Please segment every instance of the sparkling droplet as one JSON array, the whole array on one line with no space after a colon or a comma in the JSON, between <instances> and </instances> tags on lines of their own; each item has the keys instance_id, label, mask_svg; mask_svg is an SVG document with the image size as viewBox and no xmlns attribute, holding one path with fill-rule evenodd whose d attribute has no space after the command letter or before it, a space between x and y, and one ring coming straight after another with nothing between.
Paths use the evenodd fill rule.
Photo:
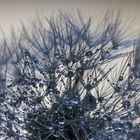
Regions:
<instances>
[{"instance_id":1,"label":"sparkling droplet","mask_svg":"<svg viewBox=\"0 0 140 140\"><path fill-rule=\"evenodd\" d=\"M96 118L94 122L95 127L98 129L102 129L105 125L105 120L102 118Z\"/></svg>"},{"instance_id":2,"label":"sparkling droplet","mask_svg":"<svg viewBox=\"0 0 140 140\"><path fill-rule=\"evenodd\" d=\"M83 102L84 107L88 110L94 110L96 108L97 104L96 103L96 99L93 95L89 94L85 95L85 96L82 102Z\"/></svg>"},{"instance_id":3,"label":"sparkling droplet","mask_svg":"<svg viewBox=\"0 0 140 140\"><path fill-rule=\"evenodd\" d=\"M124 130L127 132L129 132L132 128L133 127L131 122L125 122L124 124L123 122Z\"/></svg>"},{"instance_id":4,"label":"sparkling droplet","mask_svg":"<svg viewBox=\"0 0 140 140\"><path fill-rule=\"evenodd\" d=\"M140 103L136 103L138 104L135 104L134 109L135 113L140 116Z\"/></svg>"},{"instance_id":5,"label":"sparkling droplet","mask_svg":"<svg viewBox=\"0 0 140 140\"><path fill-rule=\"evenodd\" d=\"M85 87L86 90L89 91L93 89L92 85L91 84L87 84Z\"/></svg>"},{"instance_id":6,"label":"sparkling droplet","mask_svg":"<svg viewBox=\"0 0 140 140\"><path fill-rule=\"evenodd\" d=\"M87 51L85 54L85 56L89 58L92 57L93 54L92 51Z\"/></svg>"},{"instance_id":7,"label":"sparkling droplet","mask_svg":"<svg viewBox=\"0 0 140 140\"><path fill-rule=\"evenodd\" d=\"M15 119L15 115L13 113L9 113L8 115L8 119L12 121Z\"/></svg>"},{"instance_id":8,"label":"sparkling droplet","mask_svg":"<svg viewBox=\"0 0 140 140\"><path fill-rule=\"evenodd\" d=\"M111 116L109 115L105 115L103 116L104 120L105 120L109 122L113 121L112 120Z\"/></svg>"},{"instance_id":9,"label":"sparkling droplet","mask_svg":"<svg viewBox=\"0 0 140 140\"><path fill-rule=\"evenodd\" d=\"M123 76L120 76L119 79L119 81L123 81Z\"/></svg>"},{"instance_id":10,"label":"sparkling droplet","mask_svg":"<svg viewBox=\"0 0 140 140\"><path fill-rule=\"evenodd\" d=\"M53 128L50 121L47 121L45 125L45 127L49 129L49 130L53 130Z\"/></svg>"},{"instance_id":11,"label":"sparkling droplet","mask_svg":"<svg viewBox=\"0 0 140 140\"><path fill-rule=\"evenodd\" d=\"M52 105L52 109L55 110L57 110L59 107L59 103L53 103Z\"/></svg>"},{"instance_id":12,"label":"sparkling droplet","mask_svg":"<svg viewBox=\"0 0 140 140\"><path fill-rule=\"evenodd\" d=\"M2 104L5 100L5 94L1 93L3 94L0 94L0 101Z\"/></svg>"},{"instance_id":13,"label":"sparkling droplet","mask_svg":"<svg viewBox=\"0 0 140 140\"><path fill-rule=\"evenodd\" d=\"M65 119L64 118L60 118L59 120L59 124L61 127L64 126L65 122Z\"/></svg>"},{"instance_id":14,"label":"sparkling droplet","mask_svg":"<svg viewBox=\"0 0 140 140\"><path fill-rule=\"evenodd\" d=\"M126 109L128 109L131 105L130 101L126 100L124 101L123 102L123 107Z\"/></svg>"},{"instance_id":15,"label":"sparkling droplet","mask_svg":"<svg viewBox=\"0 0 140 140\"><path fill-rule=\"evenodd\" d=\"M96 136L93 134L91 134L88 136L88 140L95 140L94 137Z\"/></svg>"},{"instance_id":16,"label":"sparkling droplet","mask_svg":"<svg viewBox=\"0 0 140 140\"><path fill-rule=\"evenodd\" d=\"M25 56L29 56L30 58L30 53L31 52L27 51L25 52Z\"/></svg>"},{"instance_id":17,"label":"sparkling droplet","mask_svg":"<svg viewBox=\"0 0 140 140\"><path fill-rule=\"evenodd\" d=\"M15 134L13 130L8 130L7 133L8 138L9 137L13 137Z\"/></svg>"},{"instance_id":18,"label":"sparkling droplet","mask_svg":"<svg viewBox=\"0 0 140 140\"><path fill-rule=\"evenodd\" d=\"M56 53L55 56L58 60L60 58L60 54L58 53Z\"/></svg>"},{"instance_id":19,"label":"sparkling droplet","mask_svg":"<svg viewBox=\"0 0 140 140\"><path fill-rule=\"evenodd\" d=\"M104 97L99 97L98 100L100 102L102 102L104 99Z\"/></svg>"},{"instance_id":20,"label":"sparkling droplet","mask_svg":"<svg viewBox=\"0 0 140 140\"><path fill-rule=\"evenodd\" d=\"M78 75L82 75L83 73L83 72L82 68L78 68L77 67L76 72Z\"/></svg>"},{"instance_id":21,"label":"sparkling droplet","mask_svg":"<svg viewBox=\"0 0 140 140\"><path fill-rule=\"evenodd\" d=\"M71 78L74 76L74 73L71 71L68 72L68 77Z\"/></svg>"},{"instance_id":22,"label":"sparkling droplet","mask_svg":"<svg viewBox=\"0 0 140 140\"><path fill-rule=\"evenodd\" d=\"M55 132L53 135L57 138L60 136L59 133L60 132Z\"/></svg>"},{"instance_id":23,"label":"sparkling droplet","mask_svg":"<svg viewBox=\"0 0 140 140\"><path fill-rule=\"evenodd\" d=\"M43 83L39 83L39 87L42 88L43 88L44 84Z\"/></svg>"},{"instance_id":24,"label":"sparkling droplet","mask_svg":"<svg viewBox=\"0 0 140 140\"><path fill-rule=\"evenodd\" d=\"M36 103L40 104L42 101L42 97L36 97Z\"/></svg>"},{"instance_id":25,"label":"sparkling droplet","mask_svg":"<svg viewBox=\"0 0 140 140\"><path fill-rule=\"evenodd\" d=\"M71 101L71 103L75 105L79 104L80 101L79 96L77 96L73 97L73 99Z\"/></svg>"},{"instance_id":26,"label":"sparkling droplet","mask_svg":"<svg viewBox=\"0 0 140 140\"><path fill-rule=\"evenodd\" d=\"M114 88L115 92L120 92L121 88L118 86L117 86Z\"/></svg>"},{"instance_id":27,"label":"sparkling droplet","mask_svg":"<svg viewBox=\"0 0 140 140\"><path fill-rule=\"evenodd\" d=\"M120 132L121 132L125 129L123 129L123 124L119 122L114 122L116 123L113 123L112 127L115 131Z\"/></svg>"}]
</instances>

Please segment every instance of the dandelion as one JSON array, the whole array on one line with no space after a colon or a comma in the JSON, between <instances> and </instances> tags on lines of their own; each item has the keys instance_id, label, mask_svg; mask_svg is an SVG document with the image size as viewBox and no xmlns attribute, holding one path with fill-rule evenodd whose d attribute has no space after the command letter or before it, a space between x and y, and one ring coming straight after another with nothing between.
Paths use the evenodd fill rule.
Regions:
<instances>
[{"instance_id":1,"label":"dandelion","mask_svg":"<svg viewBox=\"0 0 140 140\"><path fill-rule=\"evenodd\" d=\"M134 69L138 66L137 55L133 50L124 57L121 66L116 63L116 59L112 57L114 50L118 49L123 41L122 34L119 34L119 27L120 23L118 14L115 23L109 23L105 30L100 33L93 33L90 26L92 22L90 18L86 23L79 14L79 21L74 20L71 15L61 13L60 17L56 20L53 18L49 20L47 19L50 28L48 30L41 21L33 23L33 32L28 32L26 28L22 25L21 37L17 40L12 40L14 53L10 53L10 60L5 62L6 68L4 71L5 80L0 82L5 82L5 86L0 87L0 137L6 140L117 140L115 139L122 140L131 139L138 140L140 136L140 123L139 120L140 114L139 76L137 76Z\"/></svg>"}]
</instances>

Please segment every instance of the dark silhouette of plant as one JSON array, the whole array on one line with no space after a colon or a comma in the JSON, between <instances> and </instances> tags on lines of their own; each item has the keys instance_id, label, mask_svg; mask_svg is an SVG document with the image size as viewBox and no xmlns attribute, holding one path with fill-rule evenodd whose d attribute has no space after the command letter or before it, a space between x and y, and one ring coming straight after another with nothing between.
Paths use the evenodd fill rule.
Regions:
<instances>
[{"instance_id":1,"label":"dark silhouette of plant","mask_svg":"<svg viewBox=\"0 0 140 140\"><path fill-rule=\"evenodd\" d=\"M138 140L140 137L140 113L139 74L139 50L138 46L133 46L137 49L129 52L124 56L123 60L118 61L121 55L116 55L114 54L125 41L124 34L120 28L119 13L114 21L107 23L106 20L108 16L105 16L105 25L103 30L93 33L91 27L91 19L85 22L81 17L80 14L78 20L74 19L71 15L61 13L58 19L51 18L50 20L46 19L49 24L49 30L41 21L33 23L33 31L28 31L23 24L20 38L15 37L14 32L12 35L13 38L9 44L7 44L5 38L2 46L4 50L1 58L0 97L0 137L6 140Z\"/></svg>"}]
</instances>

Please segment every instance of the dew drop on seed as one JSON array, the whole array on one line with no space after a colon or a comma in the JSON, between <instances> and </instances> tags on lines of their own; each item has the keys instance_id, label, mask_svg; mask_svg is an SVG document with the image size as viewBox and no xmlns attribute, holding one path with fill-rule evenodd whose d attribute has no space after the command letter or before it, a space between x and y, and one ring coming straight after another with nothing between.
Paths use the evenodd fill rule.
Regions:
<instances>
[{"instance_id":1,"label":"dew drop on seed","mask_svg":"<svg viewBox=\"0 0 140 140\"><path fill-rule=\"evenodd\" d=\"M123 81L123 76L120 76L119 79L119 81Z\"/></svg>"},{"instance_id":2,"label":"dew drop on seed","mask_svg":"<svg viewBox=\"0 0 140 140\"><path fill-rule=\"evenodd\" d=\"M123 122L124 130L128 132L133 128L131 127L133 127L131 122L125 122L124 124Z\"/></svg>"},{"instance_id":3,"label":"dew drop on seed","mask_svg":"<svg viewBox=\"0 0 140 140\"><path fill-rule=\"evenodd\" d=\"M5 100L5 95L4 94L0 94L0 101L2 104Z\"/></svg>"},{"instance_id":4,"label":"dew drop on seed","mask_svg":"<svg viewBox=\"0 0 140 140\"><path fill-rule=\"evenodd\" d=\"M85 87L86 90L89 91L93 88L91 84L87 84Z\"/></svg>"},{"instance_id":5,"label":"dew drop on seed","mask_svg":"<svg viewBox=\"0 0 140 140\"><path fill-rule=\"evenodd\" d=\"M95 140L94 137L96 137L92 134L91 133L88 137L88 140Z\"/></svg>"},{"instance_id":6,"label":"dew drop on seed","mask_svg":"<svg viewBox=\"0 0 140 140\"><path fill-rule=\"evenodd\" d=\"M89 58L93 55L92 51L87 51L85 54L85 56Z\"/></svg>"},{"instance_id":7,"label":"dew drop on seed","mask_svg":"<svg viewBox=\"0 0 140 140\"><path fill-rule=\"evenodd\" d=\"M25 54L25 56L30 56L30 52L28 51L26 51Z\"/></svg>"},{"instance_id":8,"label":"dew drop on seed","mask_svg":"<svg viewBox=\"0 0 140 140\"><path fill-rule=\"evenodd\" d=\"M124 102L123 100L123 105L124 109L128 109L131 105L130 101L126 100Z\"/></svg>"},{"instance_id":9,"label":"dew drop on seed","mask_svg":"<svg viewBox=\"0 0 140 140\"><path fill-rule=\"evenodd\" d=\"M64 118L60 118L59 121L59 125L63 126L65 123L65 119Z\"/></svg>"},{"instance_id":10,"label":"dew drop on seed","mask_svg":"<svg viewBox=\"0 0 140 140\"><path fill-rule=\"evenodd\" d=\"M135 104L134 109L135 113L138 115L140 115L140 103L136 103L138 104Z\"/></svg>"},{"instance_id":11,"label":"dew drop on seed","mask_svg":"<svg viewBox=\"0 0 140 140\"><path fill-rule=\"evenodd\" d=\"M71 71L68 72L68 77L71 78L74 76L74 73Z\"/></svg>"},{"instance_id":12,"label":"dew drop on seed","mask_svg":"<svg viewBox=\"0 0 140 140\"><path fill-rule=\"evenodd\" d=\"M116 131L118 132L122 132L124 129L123 128L123 124L119 122L116 122L112 124L112 128Z\"/></svg>"}]
</instances>

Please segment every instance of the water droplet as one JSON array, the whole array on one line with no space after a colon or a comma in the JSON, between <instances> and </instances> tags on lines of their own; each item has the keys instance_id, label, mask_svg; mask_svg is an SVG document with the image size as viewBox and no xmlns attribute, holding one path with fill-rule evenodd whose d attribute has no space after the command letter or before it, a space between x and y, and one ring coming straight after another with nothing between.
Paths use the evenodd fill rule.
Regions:
<instances>
[{"instance_id":1,"label":"water droplet","mask_svg":"<svg viewBox=\"0 0 140 140\"><path fill-rule=\"evenodd\" d=\"M2 104L5 100L5 94L1 93L3 94L0 94L0 101Z\"/></svg>"},{"instance_id":2,"label":"water droplet","mask_svg":"<svg viewBox=\"0 0 140 140\"><path fill-rule=\"evenodd\" d=\"M131 75L127 78L130 80L133 80L134 77Z\"/></svg>"},{"instance_id":3,"label":"water droplet","mask_svg":"<svg viewBox=\"0 0 140 140\"><path fill-rule=\"evenodd\" d=\"M95 118L94 122L94 126L98 129L102 129L105 125L105 120L102 118Z\"/></svg>"},{"instance_id":4,"label":"water droplet","mask_svg":"<svg viewBox=\"0 0 140 140\"><path fill-rule=\"evenodd\" d=\"M8 129L12 129L13 128L13 124L11 122L7 122L7 125L6 125Z\"/></svg>"},{"instance_id":5,"label":"water droplet","mask_svg":"<svg viewBox=\"0 0 140 140\"><path fill-rule=\"evenodd\" d=\"M27 113L27 117L29 118L33 118L33 114L31 113Z\"/></svg>"},{"instance_id":6,"label":"water droplet","mask_svg":"<svg viewBox=\"0 0 140 140\"><path fill-rule=\"evenodd\" d=\"M74 73L71 71L68 72L68 77L71 78L74 76Z\"/></svg>"},{"instance_id":7,"label":"water droplet","mask_svg":"<svg viewBox=\"0 0 140 140\"><path fill-rule=\"evenodd\" d=\"M124 129L123 128L123 124L119 122L116 122L112 124L112 128L116 131L118 132L122 132Z\"/></svg>"},{"instance_id":8,"label":"water droplet","mask_svg":"<svg viewBox=\"0 0 140 140\"><path fill-rule=\"evenodd\" d=\"M54 137L58 138L59 136L59 134L60 133L56 132L52 135L54 135Z\"/></svg>"},{"instance_id":9,"label":"water droplet","mask_svg":"<svg viewBox=\"0 0 140 140\"><path fill-rule=\"evenodd\" d=\"M135 104L134 109L135 113L140 116L140 103L136 103L138 104Z\"/></svg>"},{"instance_id":10,"label":"water droplet","mask_svg":"<svg viewBox=\"0 0 140 140\"><path fill-rule=\"evenodd\" d=\"M64 118L60 118L59 121L59 125L63 126L65 123L65 119Z\"/></svg>"},{"instance_id":11,"label":"water droplet","mask_svg":"<svg viewBox=\"0 0 140 140\"><path fill-rule=\"evenodd\" d=\"M30 57L30 53L31 52L27 51L25 52L25 56L26 56Z\"/></svg>"},{"instance_id":12,"label":"water droplet","mask_svg":"<svg viewBox=\"0 0 140 140\"><path fill-rule=\"evenodd\" d=\"M42 101L42 97L36 97L36 103L40 104Z\"/></svg>"},{"instance_id":13,"label":"water droplet","mask_svg":"<svg viewBox=\"0 0 140 140\"><path fill-rule=\"evenodd\" d=\"M82 75L83 73L83 72L82 68L77 68L76 71L77 75Z\"/></svg>"},{"instance_id":14,"label":"water droplet","mask_svg":"<svg viewBox=\"0 0 140 140\"><path fill-rule=\"evenodd\" d=\"M93 89L92 85L91 84L87 84L85 87L86 90L89 91Z\"/></svg>"},{"instance_id":15,"label":"water droplet","mask_svg":"<svg viewBox=\"0 0 140 140\"><path fill-rule=\"evenodd\" d=\"M99 97L98 100L100 102L102 102L104 99L104 97Z\"/></svg>"},{"instance_id":16,"label":"water droplet","mask_svg":"<svg viewBox=\"0 0 140 140\"><path fill-rule=\"evenodd\" d=\"M27 91L23 91L23 95L28 95L28 92Z\"/></svg>"},{"instance_id":17,"label":"water droplet","mask_svg":"<svg viewBox=\"0 0 140 140\"><path fill-rule=\"evenodd\" d=\"M56 53L55 56L58 60L60 58L60 54L58 53Z\"/></svg>"},{"instance_id":18,"label":"water droplet","mask_svg":"<svg viewBox=\"0 0 140 140\"><path fill-rule=\"evenodd\" d=\"M15 119L15 114L11 113L8 114L8 119L12 121Z\"/></svg>"},{"instance_id":19,"label":"water droplet","mask_svg":"<svg viewBox=\"0 0 140 140\"><path fill-rule=\"evenodd\" d=\"M64 59L63 62L64 65L67 65L71 62L70 59Z\"/></svg>"},{"instance_id":20,"label":"water droplet","mask_svg":"<svg viewBox=\"0 0 140 140\"><path fill-rule=\"evenodd\" d=\"M35 64L39 64L39 61L35 58L34 57L34 62Z\"/></svg>"},{"instance_id":21,"label":"water droplet","mask_svg":"<svg viewBox=\"0 0 140 140\"><path fill-rule=\"evenodd\" d=\"M129 132L132 128L133 127L131 122L125 122L124 124L123 122L124 130L127 132Z\"/></svg>"},{"instance_id":22,"label":"water droplet","mask_svg":"<svg viewBox=\"0 0 140 140\"><path fill-rule=\"evenodd\" d=\"M82 102L83 102L83 104L85 108L85 109L90 110L94 110L96 108L97 104L96 103L96 99L93 95L89 94L86 94Z\"/></svg>"},{"instance_id":23,"label":"water droplet","mask_svg":"<svg viewBox=\"0 0 140 140\"><path fill-rule=\"evenodd\" d=\"M112 48L113 50L117 50L118 49L118 45L117 42L112 40Z\"/></svg>"},{"instance_id":24,"label":"water droplet","mask_svg":"<svg viewBox=\"0 0 140 140\"><path fill-rule=\"evenodd\" d=\"M55 110L59 109L59 103L53 103L52 105L52 109Z\"/></svg>"},{"instance_id":25,"label":"water droplet","mask_svg":"<svg viewBox=\"0 0 140 140\"><path fill-rule=\"evenodd\" d=\"M72 105L68 105L68 109L72 110L73 109Z\"/></svg>"},{"instance_id":26,"label":"water droplet","mask_svg":"<svg viewBox=\"0 0 140 140\"><path fill-rule=\"evenodd\" d=\"M109 122L113 121L112 120L111 116L109 115L105 115L103 116L104 120L105 120Z\"/></svg>"},{"instance_id":27,"label":"water droplet","mask_svg":"<svg viewBox=\"0 0 140 140\"><path fill-rule=\"evenodd\" d=\"M88 137L88 140L95 140L94 137L95 139L95 135L94 134L90 134Z\"/></svg>"},{"instance_id":28,"label":"water droplet","mask_svg":"<svg viewBox=\"0 0 140 140\"><path fill-rule=\"evenodd\" d=\"M43 83L39 83L39 87L42 88L43 88L44 84Z\"/></svg>"},{"instance_id":29,"label":"water droplet","mask_svg":"<svg viewBox=\"0 0 140 140\"><path fill-rule=\"evenodd\" d=\"M21 100L19 100L15 101L11 102L11 103L15 108L19 108L21 105Z\"/></svg>"},{"instance_id":30,"label":"water droplet","mask_svg":"<svg viewBox=\"0 0 140 140\"><path fill-rule=\"evenodd\" d=\"M131 106L131 102L127 100L123 101L123 106L126 110L127 109Z\"/></svg>"},{"instance_id":31,"label":"water droplet","mask_svg":"<svg viewBox=\"0 0 140 140\"><path fill-rule=\"evenodd\" d=\"M121 90L122 89L118 86L117 86L114 88L115 92L120 92Z\"/></svg>"},{"instance_id":32,"label":"water droplet","mask_svg":"<svg viewBox=\"0 0 140 140\"><path fill-rule=\"evenodd\" d=\"M8 130L7 133L8 138L9 137L13 137L15 134L13 130Z\"/></svg>"},{"instance_id":33,"label":"water droplet","mask_svg":"<svg viewBox=\"0 0 140 140\"><path fill-rule=\"evenodd\" d=\"M93 54L92 51L87 51L85 54L85 56L89 58L92 57Z\"/></svg>"},{"instance_id":34,"label":"water droplet","mask_svg":"<svg viewBox=\"0 0 140 140\"><path fill-rule=\"evenodd\" d=\"M78 62L79 59L78 56L74 55L71 57L71 61L74 63Z\"/></svg>"},{"instance_id":35,"label":"water droplet","mask_svg":"<svg viewBox=\"0 0 140 140\"><path fill-rule=\"evenodd\" d=\"M27 61L25 61L24 64L26 66L30 66L29 62Z\"/></svg>"},{"instance_id":36,"label":"water droplet","mask_svg":"<svg viewBox=\"0 0 140 140\"><path fill-rule=\"evenodd\" d=\"M123 81L123 76L120 76L119 79L119 81Z\"/></svg>"}]
</instances>

